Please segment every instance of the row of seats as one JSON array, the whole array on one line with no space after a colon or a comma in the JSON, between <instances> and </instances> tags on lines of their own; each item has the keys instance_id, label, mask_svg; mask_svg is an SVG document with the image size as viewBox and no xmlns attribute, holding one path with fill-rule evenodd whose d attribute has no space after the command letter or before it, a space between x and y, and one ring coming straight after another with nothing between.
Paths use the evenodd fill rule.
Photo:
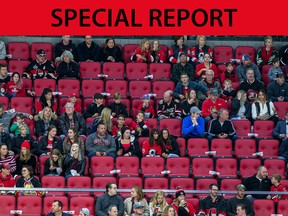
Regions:
<instances>
[{"instance_id":1,"label":"row of seats","mask_svg":"<svg viewBox=\"0 0 288 216\"><path fill-rule=\"evenodd\" d=\"M22 59L20 60L26 59L26 60L35 58L38 49L44 49L46 53L47 58L51 60L54 59L53 44L48 42L35 42L31 43L31 45L27 42L7 42L7 54L12 56L8 59ZM250 46L237 46L234 50L232 46L228 46L222 45L224 46L215 46L213 49L214 59L216 63L222 63L230 61L231 58L241 59L243 54L247 54L251 56L251 60L255 62L256 55L256 51L254 47ZM131 56L135 50L139 47L139 44L126 44L122 46L123 45L118 46L122 49L123 54L123 59L125 63L131 62ZM163 50L166 57L167 60L168 52L168 46L164 45L160 45L160 48Z\"/></svg>"},{"instance_id":2,"label":"row of seats","mask_svg":"<svg viewBox=\"0 0 288 216\"><path fill-rule=\"evenodd\" d=\"M69 211L74 215L78 215L81 208L88 208L91 216L95 215L95 201L93 197L73 197L70 199L64 196L59 196L55 197L51 196L47 196L43 198L35 196L24 196L17 199L12 196L0 196L0 200L3 204L2 206L0 216L9 215L11 210L21 210L23 215L31 215L38 216L45 215L51 211L51 207L54 200L57 199L63 203L63 211ZM253 205L255 211L255 215L269 216L275 213L274 206L274 202L271 200L254 200ZM277 207L277 213L283 215L288 215L288 210L287 206L288 204L288 200L280 200ZM189 202L193 205L195 209L198 209L199 203L199 199L195 198L187 198L187 202ZM170 205L171 201L167 200Z\"/></svg>"}]
</instances>

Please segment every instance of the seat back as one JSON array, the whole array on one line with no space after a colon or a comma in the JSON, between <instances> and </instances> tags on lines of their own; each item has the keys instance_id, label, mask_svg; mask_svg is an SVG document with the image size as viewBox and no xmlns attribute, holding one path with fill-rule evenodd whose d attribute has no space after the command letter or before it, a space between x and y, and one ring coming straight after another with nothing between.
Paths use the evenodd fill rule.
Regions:
<instances>
[{"instance_id":1,"label":"seat back","mask_svg":"<svg viewBox=\"0 0 288 216\"><path fill-rule=\"evenodd\" d=\"M179 158L167 158L166 163L166 170L168 170L172 173L169 174L169 176L176 176L181 177L186 176L187 178L190 174L190 163L189 158L181 157L177 157Z\"/></svg>"},{"instance_id":2,"label":"seat back","mask_svg":"<svg viewBox=\"0 0 288 216\"><path fill-rule=\"evenodd\" d=\"M10 102L10 108L12 109L14 108L16 112L23 112L31 114L33 114L33 98L31 97L12 97Z\"/></svg>"},{"instance_id":3,"label":"seat back","mask_svg":"<svg viewBox=\"0 0 288 216\"><path fill-rule=\"evenodd\" d=\"M104 189L104 191L102 192L94 192L94 197L103 195L104 194L106 189L105 188L107 183L110 182L117 183L117 181L115 177L109 176L98 176L93 178L93 188L96 189Z\"/></svg>"},{"instance_id":4,"label":"seat back","mask_svg":"<svg viewBox=\"0 0 288 216\"><path fill-rule=\"evenodd\" d=\"M22 210L22 215L41 215L42 213L42 198L39 196L19 196L17 200L17 210Z\"/></svg>"},{"instance_id":5,"label":"seat back","mask_svg":"<svg viewBox=\"0 0 288 216\"><path fill-rule=\"evenodd\" d=\"M183 189L184 190L194 190L194 180L193 178L177 177L172 177L170 181L170 189L173 190L177 190L178 187L179 189L179 187ZM188 193L187 192L186 197L193 197L193 194Z\"/></svg>"},{"instance_id":6,"label":"seat back","mask_svg":"<svg viewBox=\"0 0 288 216\"><path fill-rule=\"evenodd\" d=\"M168 90L170 90L174 91L175 85L173 81L155 81L153 82L152 91L155 95L156 93L156 98L163 98L164 92Z\"/></svg>"},{"instance_id":7,"label":"seat back","mask_svg":"<svg viewBox=\"0 0 288 216\"><path fill-rule=\"evenodd\" d=\"M103 80L83 80L82 83L82 95L85 97L93 97L95 93L102 93L104 90L104 84Z\"/></svg>"},{"instance_id":8,"label":"seat back","mask_svg":"<svg viewBox=\"0 0 288 216\"><path fill-rule=\"evenodd\" d=\"M141 170L143 175L146 176L151 175L155 175L159 176L164 169L164 158L160 157L143 157L141 160Z\"/></svg>"},{"instance_id":9,"label":"seat back","mask_svg":"<svg viewBox=\"0 0 288 216\"><path fill-rule=\"evenodd\" d=\"M8 70L10 72L18 72L21 76L23 73L26 69L30 63L30 61L28 60L11 60L9 61Z\"/></svg>"},{"instance_id":10,"label":"seat back","mask_svg":"<svg viewBox=\"0 0 288 216\"><path fill-rule=\"evenodd\" d=\"M63 205L62 208L63 211L68 211L69 208L68 203L68 197L64 196L56 196L58 197L52 196L46 196L45 198L44 196L43 202L44 200L43 206L43 210L45 215L46 215L51 212L51 208L54 201L54 200L58 200L62 202Z\"/></svg>"},{"instance_id":11,"label":"seat back","mask_svg":"<svg viewBox=\"0 0 288 216\"><path fill-rule=\"evenodd\" d=\"M238 137L241 138L249 138L247 134L251 132L251 122L247 120L234 120L236 121L232 121L234 128Z\"/></svg>"},{"instance_id":12,"label":"seat back","mask_svg":"<svg viewBox=\"0 0 288 216\"><path fill-rule=\"evenodd\" d=\"M91 184L91 178L87 176L72 176L67 179L67 188L90 188ZM90 192L68 192L68 197L77 196L89 196L91 195Z\"/></svg>"},{"instance_id":13,"label":"seat back","mask_svg":"<svg viewBox=\"0 0 288 216\"><path fill-rule=\"evenodd\" d=\"M220 173L220 177L232 177L236 178L237 176L237 160L234 158L219 158L216 160L215 169L216 171Z\"/></svg>"},{"instance_id":14,"label":"seat back","mask_svg":"<svg viewBox=\"0 0 288 216\"><path fill-rule=\"evenodd\" d=\"M285 179L286 177L285 172L286 168L285 161L284 159L266 159L264 162L264 166L269 170L268 175L269 178L271 178L273 174L275 174L276 173L281 175L281 177Z\"/></svg>"},{"instance_id":15,"label":"seat back","mask_svg":"<svg viewBox=\"0 0 288 216\"><path fill-rule=\"evenodd\" d=\"M139 44L125 44L123 47L123 59L125 64L131 62L131 57L134 52L139 46Z\"/></svg>"},{"instance_id":16,"label":"seat back","mask_svg":"<svg viewBox=\"0 0 288 216\"><path fill-rule=\"evenodd\" d=\"M256 151L256 143L254 139L237 139L235 142L235 153L236 157L252 157L252 153L253 155Z\"/></svg>"},{"instance_id":17,"label":"seat back","mask_svg":"<svg viewBox=\"0 0 288 216\"><path fill-rule=\"evenodd\" d=\"M100 62L81 62L79 68L80 75L81 79L97 79L99 74L101 73L101 66Z\"/></svg>"},{"instance_id":18,"label":"seat back","mask_svg":"<svg viewBox=\"0 0 288 216\"><path fill-rule=\"evenodd\" d=\"M139 158L137 157L126 157L122 156L124 157L117 157L116 160L116 169L122 170L121 171L120 175L135 176L139 176Z\"/></svg>"},{"instance_id":19,"label":"seat back","mask_svg":"<svg viewBox=\"0 0 288 216\"><path fill-rule=\"evenodd\" d=\"M251 176L255 174L255 170L261 165L261 163L260 159L252 158L244 158L240 160L240 162L239 171L242 178L243 178Z\"/></svg>"},{"instance_id":20,"label":"seat back","mask_svg":"<svg viewBox=\"0 0 288 216\"><path fill-rule=\"evenodd\" d=\"M8 42L7 47L7 55L11 55L11 58L8 59L25 60L29 60L30 56L30 47L29 43L25 42Z\"/></svg>"},{"instance_id":21,"label":"seat back","mask_svg":"<svg viewBox=\"0 0 288 216\"><path fill-rule=\"evenodd\" d=\"M271 214L274 214L274 202L271 200L254 200L253 202L254 212L255 210L255 215L267 216L271 216Z\"/></svg>"},{"instance_id":22,"label":"seat back","mask_svg":"<svg viewBox=\"0 0 288 216\"><path fill-rule=\"evenodd\" d=\"M207 139L203 138L190 138L192 139L188 139L187 146L188 155L191 157L208 156L204 153L208 151L209 151L209 144Z\"/></svg>"},{"instance_id":23,"label":"seat back","mask_svg":"<svg viewBox=\"0 0 288 216\"><path fill-rule=\"evenodd\" d=\"M127 63L126 66L126 78L129 80L137 79L144 80L146 79L144 77L148 75L148 64L146 63Z\"/></svg>"},{"instance_id":24,"label":"seat back","mask_svg":"<svg viewBox=\"0 0 288 216\"><path fill-rule=\"evenodd\" d=\"M182 134L182 121L178 119L161 119L159 124L159 128L160 130L164 128L167 128L171 136L172 135L178 137L180 137Z\"/></svg>"},{"instance_id":25,"label":"seat back","mask_svg":"<svg viewBox=\"0 0 288 216\"><path fill-rule=\"evenodd\" d=\"M103 65L102 72L103 74L108 75L107 79L124 79L124 75L125 67L124 63L120 62L105 62Z\"/></svg>"},{"instance_id":26,"label":"seat back","mask_svg":"<svg viewBox=\"0 0 288 216\"><path fill-rule=\"evenodd\" d=\"M1 215L10 215L10 211L12 210L16 210L16 198L13 196L0 196L1 210L0 216Z\"/></svg>"},{"instance_id":27,"label":"seat back","mask_svg":"<svg viewBox=\"0 0 288 216\"><path fill-rule=\"evenodd\" d=\"M133 186L137 186L141 188L143 187L142 178L140 177L120 177L119 179L118 188L121 189L127 189L131 190L131 188L135 187ZM122 192L119 194L123 197L127 197L131 195L131 193L129 192Z\"/></svg>"},{"instance_id":28,"label":"seat back","mask_svg":"<svg viewBox=\"0 0 288 216\"><path fill-rule=\"evenodd\" d=\"M272 133L274 128L274 124L273 121L269 120L256 120L254 123L254 133L258 134L258 137L256 138L273 138Z\"/></svg>"},{"instance_id":29,"label":"seat back","mask_svg":"<svg viewBox=\"0 0 288 216\"><path fill-rule=\"evenodd\" d=\"M63 94L60 96L70 96L71 93L76 93L77 97L81 96L80 95L80 81L75 79L60 79L58 82L58 92L60 92Z\"/></svg>"},{"instance_id":30,"label":"seat back","mask_svg":"<svg viewBox=\"0 0 288 216\"><path fill-rule=\"evenodd\" d=\"M233 48L230 46L216 46L213 48L213 52L214 62L217 64L223 63L225 64L226 62L230 62L230 58L231 60L233 57Z\"/></svg>"},{"instance_id":31,"label":"seat back","mask_svg":"<svg viewBox=\"0 0 288 216\"><path fill-rule=\"evenodd\" d=\"M88 208L90 212L90 215L94 215L95 209L95 199L92 197L73 197L70 199L70 203L69 207L70 211L74 211L76 213L73 215L79 215L81 209L84 208Z\"/></svg>"},{"instance_id":32,"label":"seat back","mask_svg":"<svg viewBox=\"0 0 288 216\"><path fill-rule=\"evenodd\" d=\"M168 185L168 179L163 177L149 177L144 179L144 189L148 189L163 190L167 190L169 188ZM149 197L153 196L155 192L148 192L145 194Z\"/></svg>"},{"instance_id":33,"label":"seat back","mask_svg":"<svg viewBox=\"0 0 288 216\"><path fill-rule=\"evenodd\" d=\"M240 59L241 62L242 60L242 56L245 54L249 54L247 55L251 56L251 62L254 62L255 64L256 55L256 51L254 47L250 46L237 46L235 49L235 57L236 59Z\"/></svg>"},{"instance_id":34,"label":"seat back","mask_svg":"<svg viewBox=\"0 0 288 216\"><path fill-rule=\"evenodd\" d=\"M114 169L114 158L109 156L103 156L99 157L96 156L92 157L90 161L91 175L92 177L96 175L97 176L111 176L110 171Z\"/></svg>"},{"instance_id":35,"label":"seat back","mask_svg":"<svg viewBox=\"0 0 288 216\"><path fill-rule=\"evenodd\" d=\"M46 54L46 58L49 60L53 60L54 56L53 55L53 47L52 43L46 42L33 42L31 45L31 59L35 59L36 55L37 55L37 51L40 49L43 49L44 50Z\"/></svg>"},{"instance_id":36,"label":"seat back","mask_svg":"<svg viewBox=\"0 0 288 216\"><path fill-rule=\"evenodd\" d=\"M211 142L211 151L216 151L216 156L232 156L232 141L229 139L213 139Z\"/></svg>"},{"instance_id":37,"label":"seat back","mask_svg":"<svg viewBox=\"0 0 288 216\"><path fill-rule=\"evenodd\" d=\"M279 150L280 144L279 145L279 140L275 139L260 139L258 143L258 152L263 152L263 157L278 157Z\"/></svg>"},{"instance_id":38,"label":"seat back","mask_svg":"<svg viewBox=\"0 0 288 216\"><path fill-rule=\"evenodd\" d=\"M141 98L144 94L148 94L151 93L151 83L150 81L134 80L129 82L129 89L130 97L133 98Z\"/></svg>"},{"instance_id":39,"label":"seat back","mask_svg":"<svg viewBox=\"0 0 288 216\"><path fill-rule=\"evenodd\" d=\"M209 173L210 170L214 170L213 159L211 158L193 158L192 163L192 175L195 177L203 177L212 176Z\"/></svg>"},{"instance_id":40,"label":"seat back","mask_svg":"<svg viewBox=\"0 0 288 216\"><path fill-rule=\"evenodd\" d=\"M149 74L154 76L152 80L165 79L170 80L171 76L171 64L167 63L160 64L156 63L151 63L149 66Z\"/></svg>"},{"instance_id":41,"label":"seat back","mask_svg":"<svg viewBox=\"0 0 288 216\"><path fill-rule=\"evenodd\" d=\"M43 92L44 88L50 88L54 93L56 90L56 80L50 79L35 79L34 82L34 91L36 95L37 96L41 96L42 92Z\"/></svg>"},{"instance_id":42,"label":"seat back","mask_svg":"<svg viewBox=\"0 0 288 216\"><path fill-rule=\"evenodd\" d=\"M43 188L65 188L65 178L62 176L43 176L41 179L41 183ZM45 195L53 196L57 195L58 196L63 196L66 194L62 191L50 191Z\"/></svg>"},{"instance_id":43,"label":"seat back","mask_svg":"<svg viewBox=\"0 0 288 216\"><path fill-rule=\"evenodd\" d=\"M108 93L113 97L113 96L115 92L119 92L120 93L122 98L127 98L128 85L126 80L107 80L106 83L105 91Z\"/></svg>"}]
</instances>

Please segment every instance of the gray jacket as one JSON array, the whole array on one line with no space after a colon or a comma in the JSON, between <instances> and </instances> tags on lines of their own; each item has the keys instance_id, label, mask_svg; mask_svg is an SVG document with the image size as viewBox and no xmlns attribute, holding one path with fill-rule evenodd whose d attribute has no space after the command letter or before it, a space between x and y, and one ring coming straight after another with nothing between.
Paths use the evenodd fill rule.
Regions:
<instances>
[{"instance_id":1,"label":"gray jacket","mask_svg":"<svg viewBox=\"0 0 288 216\"><path fill-rule=\"evenodd\" d=\"M90 134L87 139L86 142L86 150L88 154L92 152L96 154L97 150L99 152L106 152L107 154L116 152L116 146L115 141L111 135L107 134L106 134L104 138L100 138L97 134L97 131L96 133Z\"/></svg>"},{"instance_id":2,"label":"gray jacket","mask_svg":"<svg viewBox=\"0 0 288 216\"><path fill-rule=\"evenodd\" d=\"M4 42L2 41L0 41L0 59L2 60L6 58L6 47Z\"/></svg>"},{"instance_id":3,"label":"gray jacket","mask_svg":"<svg viewBox=\"0 0 288 216\"><path fill-rule=\"evenodd\" d=\"M9 129L11 120L16 116L16 114L22 113L20 114L22 114L27 118L29 118L30 114L19 112L13 112L15 113L7 112L7 111L1 116L0 117L0 123L4 123L4 126L3 131L7 133L9 133Z\"/></svg>"},{"instance_id":4,"label":"gray jacket","mask_svg":"<svg viewBox=\"0 0 288 216\"><path fill-rule=\"evenodd\" d=\"M254 70L254 74L255 78L256 79L260 81L261 79L261 74L259 69L257 65L251 62L250 61L250 65L247 67L245 67L242 63L236 67L236 72L238 77L238 81L241 82L246 80L247 79L246 74L246 72L248 68L252 68Z\"/></svg>"},{"instance_id":5,"label":"gray jacket","mask_svg":"<svg viewBox=\"0 0 288 216\"><path fill-rule=\"evenodd\" d=\"M125 209L124 216L128 216L132 214L133 214L133 208L132 197L129 197L124 200ZM141 202L141 203L145 205L145 207L142 215L147 216L151 215L150 214L150 212L148 204L145 198L139 202Z\"/></svg>"}]
</instances>

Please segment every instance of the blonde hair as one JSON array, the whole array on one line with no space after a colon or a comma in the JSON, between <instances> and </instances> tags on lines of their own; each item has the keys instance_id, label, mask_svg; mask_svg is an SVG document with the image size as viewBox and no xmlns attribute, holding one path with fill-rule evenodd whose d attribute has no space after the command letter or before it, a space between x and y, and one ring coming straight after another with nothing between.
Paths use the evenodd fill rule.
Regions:
<instances>
[{"instance_id":1,"label":"blonde hair","mask_svg":"<svg viewBox=\"0 0 288 216\"><path fill-rule=\"evenodd\" d=\"M206 36L202 35L198 35L196 38L197 43L199 43L200 39L203 38L206 42Z\"/></svg>"},{"instance_id":2,"label":"blonde hair","mask_svg":"<svg viewBox=\"0 0 288 216\"><path fill-rule=\"evenodd\" d=\"M150 203L150 207L155 208L157 205L157 200L158 196L163 196L163 201L160 206L161 209L164 209L168 204L166 201L165 197L165 193L163 191L159 190L157 191L156 191Z\"/></svg>"},{"instance_id":3,"label":"blonde hair","mask_svg":"<svg viewBox=\"0 0 288 216\"><path fill-rule=\"evenodd\" d=\"M144 199L144 195L142 190L139 186L135 186L131 188L134 189L137 195L136 198L138 201L138 202Z\"/></svg>"},{"instance_id":4,"label":"blonde hair","mask_svg":"<svg viewBox=\"0 0 288 216\"><path fill-rule=\"evenodd\" d=\"M53 112L51 108L49 107L44 107L42 111L38 112L40 113L34 117L35 122L36 121L41 120L45 120L44 117L44 111L49 110L50 110L51 115L50 116L48 120L50 121L52 120L50 119L55 120L58 118L56 114L54 113Z\"/></svg>"},{"instance_id":5,"label":"blonde hair","mask_svg":"<svg viewBox=\"0 0 288 216\"><path fill-rule=\"evenodd\" d=\"M150 43L148 39L146 38L144 38L141 42L140 46L141 50L142 51L149 51L150 49ZM146 42L149 42L149 46L148 50L146 50L144 46Z\"/></svg>"},{"instance_id":6,"label":"blonde hair","mask_svg":"<svg viewBox=\"0 0 288 216\"><path fill-rule=\"evenodd\" d=\"M58 149L53 149L50 155L49 162L50 162L50 166L53 166L53 161L52 156L54 155L58 156L58 163L59 167L62 167L63 157L61 153Z\"/></svg>"},{"instance_id":7,"label":"blonde hair","mask_svg":"<svg viewBox=\"0 0 288 216\"><path fill-rule=\"evenodd\" d=\"M174 209L174 216L177 216L177 213L175 209L172 205L169 205L165 207L163 211L162 216L168 216L169 209L172 208Z\"/></svg>"},{"instance_id":8,"label":"blonde hair","mask_svg":"<svg viewBox=\"0 0 288 216\"><path fill-rule=\"evenodd\" d=\"M106 126L108 131L112 131L112 121L110 117L111 115L111 111L112 113L111 109L110 109L106 107L102 110L100 117L103 122Z\"/></svg>"},{"instance_id":9,"label":"blonde hair","mask_svg":"<svg viewBox=\"0 0 288 216\"><path fill-rule=\"evenodd\" d=\"M120 92L115 92L113 98L113 99L117 100L121 99L121 95Z\"/></svg>"},{"instance_id":10,"label":"blonde hair","mask_svg":"<svg viewBox=\"0 0 288 216\"><path fill-rule=\"evenodd\" d=\"M83 159L83 158L82 154L80 150L80 146L79 143L73 142L75 143L72 143L70 150L70 156L73 152L74 155L74 153L72 149L72 145L77 144L78 146L78 152L77 155L78 153L77 157L78 161L84 160Z\"/></svg>"},{"instance_id":11,"label":"blonde hair","mask_svg":"<svg viewBox=\"0 0 288 216\"><path fill-rule=\"evenodd\" d=\"M224 81L224 85L226 83L231 84L233 82L231 80L227 79L225 80Z\"/></svg>"}]
</instances>

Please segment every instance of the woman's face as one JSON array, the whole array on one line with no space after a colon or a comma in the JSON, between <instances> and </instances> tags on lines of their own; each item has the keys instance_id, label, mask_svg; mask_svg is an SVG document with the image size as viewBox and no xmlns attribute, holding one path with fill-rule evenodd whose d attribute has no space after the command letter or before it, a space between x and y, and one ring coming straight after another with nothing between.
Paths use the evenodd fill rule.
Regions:
<instances>
[{"instance_id":1,"label":"woman's face","mask_svg":"<svg viewBox=\"0 0 288 216\"><path fill-rule=\"evenodd\" d=\"M153 44L153 50L155 50L159 48L159 41L154 41Z\"/></svg>"},{"instance_id":2,"label":"woman's face","mask_svg":"<svg viewBox=\"0 0 288 216\"><path fill-rule=\"evenodd\" d=\"M247 101L247 94L245 93L242 95L243 101Z\"/></svg>"},{"instance_id":3,"label":"woman's face","mask_svg":"<svg viewBox=\"0 0 288 216\"><path fill-rule=\"evenodd\" d=\"M77 143L73 143L75 144L72 144L71 149L72 152L79 152L79 145Z\"/></svg>"},{"instance_id":4,"label":"woman's face","mask_svg":"<svg viewBox=\"0 0 288 216\"><path fill-rule=\"evenodd\" d=\"M133 198L137 196L137 193L135 189L133 187L131 190L131 197L133 197Z\"/></svg>"},{"instance_id":5,"label":"woman's face","mask_svg":"<svg viewBox=\"0 0 288 216\"><path fill-rule=\"evenodd\" d=\"M126 120L122 117L118 117L117 121L119 125L123 125L125 121Z\"/></svg>"},{"instance_id":6,"label":"woman's face","mask_svg":"<svg viewBox=\"0 0 288 216\"><path fill-rule=\"evenodd\" d=\"M44 116L49 117L51 116L51 110L46 108L43 113Z\"/></svg>"},{"instance_id":7,"label":"woman's face","mask_svg":"<svg viewBox=\"0 0 288 216\"><path fill-rule=\"evenodd\" d=\"M13 78L13 82L16 83L18 82L20 78L18 74L14 74Z\"/></svg>"},{"instance_id":8,"label":"woman's face","mask_svg":"<svg viewBox=\"0 0 288 216\"><path fill-rule=\"evenodd\" d=\"M24 136L28 133L27 132L26 127L22 127L20 130L20 134Z\"/></svg>"},{"instance_id":9,"label":"woman's face","mask_svg":"<svg viewBox=\"0 0 288 216\"><path fill-rule=\"evenodd\" d=\"M210 55L209 54L205 54L204 57L204 61L206 62L210 62Z\"/></svg>"},{"instance_id":10,"label":"woman's face","mask_svg":"<svg viewBox=\"0 0 288 216\"><path fill-rule=\"evenodd\" d=\"M75 134L73 130L69 129L68 132L68 138L70 139L74 138Z\"/></svg>"},{"instance_id":11,"label":"woman's face","mask_svg":"<svg viewBox=\"0 0 288 216\"><path fill-rule=\"evenodd\" d=\"M2 145L0 149L0 153L2 156L6 156L8 153L8 149L6 145Z\"/></svg>"},{"instance_id":12,"label":"woman's face","mask_svg":"<svg viewBox=\"0 0 288 216\"><path fill-rule=\"evenodd\" d=\"M123 139L130 139L131 130L130 132L130 130L126 130L124 133L123 137L125 138Z\"/></svg>"},{"instance_id":13,"label":"woman's face","mask_svg":"<svg viewBox=\"0 0 288 216\"><path fill-rule=\"evenodd\" d=\"M261 92L259 92L258 97L260 101L264 101L265 98L263 93Z\"/></svg>"},{"instance_id":14,"label":"woman's face","mask_svg":"<svg viewBox=\"0 0 288 216\"><path fill-rule=\"evenodd\" d=\"M189 95L190 99L192 99L196 98L196 92L193 90L191 90Z\"/></svg>"},{"instance_id":15,"label":"woman's face","mask_svg":"<svg viewBox=\"0 0 288 216\"><path fill-rule=\"evenodd\" d=\"M45 96L46 100L51 100L52 96L52 92L48 92Z\"/></svg>"},{"instance_id":16,"label":"woman's face","mask_svg":"<svg viewBox=\"0 0 288 216\"><path fill-rule=\"evenodd\" d=\"M268 39L268 41L267 39L265 43L266 47L267 47L271 48L273 44L272 40L270 39Z\"/></svg>"},{"instance_id":17,"label":"woman's face","mask_svg":"<svg viewBox=\"0 0 288 216\"><path fill-rule=\"evenodd\" d=\"M144 43L144 47L147 51L149 49L149 45L150 45L149 41L147 41Z\"/></svg>"},{"instance_id":18,"label":"woman's face","mask_svg":"<svg viewBox=\"0 0 288 216\"><path fill-rule=\"evenodd\" d=\"M22 169L22 176L25 178L29 178L30 177L30 173L28 169L25 167L23 168Z\"/></svg>"},{"instance_id":19,"label":"woman's face","mask_svg":"<svg viewBox=\"0 0 288 216\"><path fill-rule=\"evenodd\" d=\"M156 131L154 134L153 132L153 139L156 140L158 139L159 135Z\"/></svg>"},{"instance_id":20,"label":"woman's face","mask_svg":"<svg viewBox=\"0 0 288 216\"><path fill-rule=\"evenodd\" d=\"M69 63L71 60L69 56L68 55L64 55L64 62Z\"/></svg>"},{"instance_id":21,"label":"woman's face","mask_svg":"<svg viewBox=\"0 0 288 216\"><path fill-rule=\"evenodd\" d=\"M57 129L55 128L54 128L49 131L49 135L52 137L55 137L57 133Z\"/></svg>"},{"instance_id":22,"label":"woman's face","mask_svg":"<svg viewBox=\"0 0 288 216\"><path fill-rule=\"evenodd\" d=\"M115 45L114 41L111 39L107 42L107 46L110 48L113 48Z\"/></svg>"},{"instance_id":23,"label":"woman's face","mask_svg":"<svg viewBox=\"0 0 288 216\"><path fill-rule=\"evenodd\" d=\"M206 42L205 38L204 37L200 37L199 41L199 45L202 46L204 46Z\"/></svg>"},{"instance_id":24,"label":"woman's face","mask_svg":"<svg viewBox=\"0 0 288 216\"><path fill-rule=\"evenodd\" d=\"M174 207L173 209L172 207L168 209L168 216L175 216L175 212Z\"/></svg>"},{"instance_id":25,"label":"woman's face","mask_svg":"<svg viewBox=\"0 0 288 216\"><path fill-rule=\"evenodd\" d=\"M177 45L183 45L184 41L184 39L185 38L181 37L177 40Z\"/></svg>"},{"instance_id":26,"label":"woman's face","mask_svg":"<svg viewBox=\"0 0 288 216\"><path fill-rule=\"evenodd\" d=\"M168 139L169 134L167 130L163 130L162 135L165 140Z\"/></svg>"},{"instance_id":27,"label":"woman's face","mask_svg":"<svg viewBox=\"0 0 288 216\"><path fill-rule=\"evenodd\" d=\"M21 149L21 153L24 155L28 154L27 153L27 149L23 147Z\"/></svg>"},{"instance_id":28,"label":"woman's face","mask_svg":"<svg viewBox=\"0 0 288 216\"><path fill-rule=\"evenodd\" d=\"M53 161L56 162L57 161L59 157L57 155L53 155L51 156Z\"/></svg>"},{"instance_id":29,"label":"woman's face","mask_svg":"<svg viewBox=\"0 0 288 216\"><path fill-rule=\"evenodd\" d=\"M162 203L164 199L165 198L161 195L158 195L157 198L157 204L162 204Z\"/></svg>"}]
</instances>

